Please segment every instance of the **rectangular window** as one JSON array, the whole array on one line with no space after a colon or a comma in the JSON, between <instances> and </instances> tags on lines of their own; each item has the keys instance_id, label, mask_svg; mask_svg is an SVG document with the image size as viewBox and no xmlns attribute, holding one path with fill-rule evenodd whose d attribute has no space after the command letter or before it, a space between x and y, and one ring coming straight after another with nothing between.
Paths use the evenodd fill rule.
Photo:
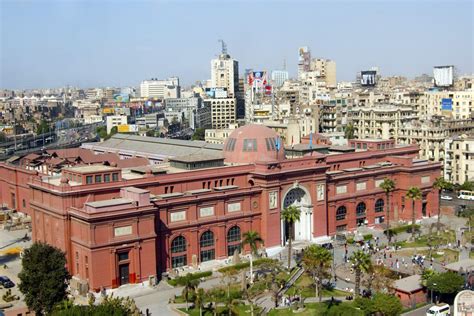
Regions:
<instances>
[{"instance_id":1,"label":"rectangular window","mask_svg":"<svg viewBox=\"0 0 474 316\"><path fill-rule=\"evenodd\" d=\"M186 255L183 255L179 256L173 256L172 259L172 268L176 268L181 267L186 265L187 260L187 256Z\"/></svg>"},{"instance_id":2,"label":"rectangular window","mask_svg":"<svg viewBox=\"0 0 474 316\"><path fill-rule=\"evenodd\" d=\"M228 209L227 207L228 212L237 212L241 210L241 203L239 202L235 202L237 203L229 203L228 205Z\"/></svg>"},{"instance_id":3,"label":"rectangular window","mask_svg":"<svg viewBox=\"0 0 474 316\"><path fill-rule=\"evenodd\" d=\"M112 181L118 181L118 173L113 173L112 176Z\"/></svg>"},{"instance_id":4,"label":"rectangular window","mask_svg":"<svg viewBox=\"0 0 474 316\"><path fill-rule=\"evenodd\" d=\"M200 254L201 256L201 262L205 262L207 261L214 260L215 258L215 251L214 249L210 249L208 250L202 250Z\"/></svg>"},{"instance_id":5,"label":"rectangular window","mask_svg":"<svg viewBox=\"0 0 474 316\"><path fill-rule=\"evenodd\" d=\"M366 190L366 182L360 182L356 184L356 189L357 191Z\"/></svg>"},{"instance_id":6,"label":"rectangular window","mask_svg":"<svg viewBox=\"0 0 474 316\"><path fill-rule=\"evenodd\" d=\"M127 252L119 252L118 255L118 261L124 261L129 259L129 253Z\"/></svg>"},{"instance_id":7,"label":"rectangular window","mask_svg":"<svg viewBox=\"0 0 474 316\"><path fill-rule=\"evenodd\" d=\"M336 231L338 232L342 232L347 230L347 225L338 225L340 226L336 226Z\"/></svg>"},{"instance_id":8,"label":"rectangular window","mask_svg":"<svg viewBox=\"0 0 474 316\"><path fill-rule=\"evenodd\" d=\"M102 181L102 176L100 175L95 175L95 183L101 183Z\"/></svg>"},{"instance_id":9,"label":"rectangular window","mask_svg":"<svg viewBox=\"0 0 474 316\"><path fill-rule=\"evenodd\" d=\"M375 179L375 186L376 188L380 188L380 186L383 182L385 180L381 179L377 179L376 181Z\"/></svg>"},{"instance_id":10,"label":"rectangular window","mask_svg":"<svg viewBox=\"0 0 474 316\"><path fill-rule=\"evenodd\" d=\"M92 184L93 180L93 177L91 176L87 176L86 179L86 184Z\"/></svg>"},{"instance_id":11,"label":"rectangular window","mask_svg":"<svg viewBox=\"0 0 474 316\"><path fill-rule=\"evenodd\" d=\"M214 216L214 207L212 206L209 207L204 207L200 208L200 214L199 212L200 217Z\"/></svg>"},{"instance_id":12,"label":"rectangular window","mask_svg":"<svg viewBox=\"0 0 474 316\"><path fill-rule=\"evenodd\" d=\"M340 186L336 186L336 194L342 194L347 193L347 185L338 185Z\"/></svg>"},{"instance_id":13,"label":"rectangular window","mask_svg":"<svg viewBox=\"0 0 474 316\"><path fill-rule=\"evenodd\" d=\"M104 174L104 182L110 182L110 174Z\"/></svg>"},{"instance_id":14,"label":"rectangular window","mask_svg":"<svg viewBox=\"0 0 474 316\"><path fill-rule=\"evenodd\" d=\"M170 221L173 222L181 221L186 219L186 211L181 211L177 212L174 212L170 213Z\"/></svg>"},{"instance_id":15,"label":"rectangular window","mask_svg":"<svg viewBox=\"0 0 474 316\"><path fill-rule=\"evenodd\" d=\"M426 183L430 183L430 176L423 176L421 179L421 183L426 184Z\"/></svg>"},{"instance_id":16,"label":"rectangular window","mask_svg":"<svg viewBox=\"0 0 474 316\"><path fill-rule=\"evenodd\" d=\"M241 248L240 244L235 244L237 245L228 245L227 250L228 256L233 256L236 250L240 253Z\"/></svg>"}]
</instances>

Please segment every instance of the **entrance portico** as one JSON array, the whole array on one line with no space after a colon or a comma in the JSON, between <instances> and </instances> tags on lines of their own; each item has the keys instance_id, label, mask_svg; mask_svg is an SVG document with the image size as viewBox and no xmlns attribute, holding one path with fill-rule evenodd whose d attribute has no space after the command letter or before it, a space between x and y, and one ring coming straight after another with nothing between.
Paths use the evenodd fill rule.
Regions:
<instances>
[{"instance_id":1,"label":"entrance portico","mask_svg":"<svg viewBox=\"0 0 474 316\"><path fill-rule=\"evenodd\" d=\"M297 182L285 193L282 204L284 209L290 206L296 206L300 211L300 220L293 224L293 239L296 241L311 241L313 234L313 208L310 195L308 191L304 186L300 185ZM282 245L285 245L289 237L289 228L287 223L282 220L281 227Z\"/></svg>"}]
</instances>

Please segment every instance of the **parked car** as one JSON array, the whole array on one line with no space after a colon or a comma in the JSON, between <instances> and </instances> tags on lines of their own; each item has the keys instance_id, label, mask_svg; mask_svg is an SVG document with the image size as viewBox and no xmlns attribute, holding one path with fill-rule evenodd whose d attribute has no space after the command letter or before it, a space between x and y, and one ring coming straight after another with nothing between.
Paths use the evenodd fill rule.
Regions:
<instances>
[{"instance_id":1,"label":"parked car","mask_svg":"<svg viewBox=\"0 0 474 316\"><path fill-rule=\"evenodd\" d=\"M5 288L11 288L15 286L15 284L6 276L0 276L0 284Z\"/></svg>"},{"instance_id":2,"label":"parked car","mask_svg":"<svg viewBox=\"0 0 474 316\"><path fill-rule=\"evenodd\" d=\"M453 197L445 195L441 195L441 199L444 200L453 200Z\"/></svg>"}]
</instances>

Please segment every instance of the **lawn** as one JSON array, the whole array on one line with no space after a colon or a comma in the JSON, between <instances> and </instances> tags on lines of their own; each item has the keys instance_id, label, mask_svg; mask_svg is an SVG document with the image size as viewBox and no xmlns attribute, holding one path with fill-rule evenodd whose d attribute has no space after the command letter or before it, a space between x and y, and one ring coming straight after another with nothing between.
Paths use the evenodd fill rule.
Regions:
<instances>
[{"instance_id":1,"label":"lawn","mask_svg":"<svg viewBox=\"0 0 474 316\"><path fill-rule=\"evenodd\" d=\"M457 261L459 256L459 252L455 250L449 249L442 249L438 250L444 252L444 254L440 255L440 253L439 255L435 249L432 250L432 255L436 262L440 263L444 261L446 263L450 263L455 262ZM414 253L414 250L410 249L403 249L396 252L400 255L407 256L411 257ZM418 250L417 249L416 254L425 255L426 259L425 264L429 264L429 259L428 257L429 251L428 249L424 249L422 250Z\"/></svg>"},{"instance_id":2,"label":"lawn","mask_svg":"<svg viewBox=\"0 0 474 316\"><path fill-rule=\"evenodd\" d=\"M246 305L242 304L235 307L235 312L239 315L249 315L250 313L250 305ZM200 316L200 312L199 309L190 309L186 312L186 308L180 308L179 310L189 315L194 316ZM227 309L223 306L219 306L217 311L217 315L227 315ZM202 311L202 315L205 316L214 316L213 311L207 309L203 309ZM254 307L254 314L258 316L258 312L260 312L260 308L255 306Z\"/></svg>"},{"instance_id":3,"label":"lawn","mask_svg":"<svg viewBox=\"0 0 474 316\"><path fill-rule=\"evenodd\" d=\"M300 312L293 312L292 308L280 309L275 309L271 310L268 314L270 316L276 316L299 315L303 316L318 315L322 315L326 314L330 310L337 308L343 308L345 312L337 314L342 315L363 316L363 312L355 308L353 308L351 303L342 303L335 305L331 305L328 303L309 303L305 305L305 310Z\"/></svg>"},{"instance_id":4,"label":"lawn","mask_svg":"<svg viewBox=\"0 0 474 316\"><path fill-rule=\"evenodd\" d=\"M434 230L432 236L432 246L439 245L446 245L450 243L455 245L456 241L456 236L454 230L449 230L445 231L440 231L439 237ZM428 247L428 235L423 235L418 238L415 238L415 241L404 241L395 243L403 248Z\"/></svg>"},{"instance_id":5,"label":"lawn","mask_svg":"<svg viewBox=\"0 0 474 316\"><path fill-rule=\"evenodd\" d=\"M298 288L300 291L300 295L305 298L310 297L314 297L315 295L314 282L307 274L303 274L295 283L286 293L288 295L295 295ZM332 296L337 297L346 296L350 293L335 289L330 290L323 288L323 297L328 297Z\"/></svg>"}]
</instances>

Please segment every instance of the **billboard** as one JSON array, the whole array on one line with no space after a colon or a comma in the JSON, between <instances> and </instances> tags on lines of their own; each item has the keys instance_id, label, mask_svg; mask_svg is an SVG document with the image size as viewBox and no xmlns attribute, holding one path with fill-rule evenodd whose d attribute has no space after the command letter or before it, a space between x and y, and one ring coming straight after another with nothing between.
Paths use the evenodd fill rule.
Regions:
<instances>
[{"instance_id":1,"label":"billboard","mask_svg":"<svg viewBox=\"0 0 474 316\"><path fill-rule=\"evenodd\" d=\"M453 107L453 103L451 98L443 98L441 101L441 109L444 111L452 111Z\"/></svg>"},{"instance_id":2,"label":"billboard","mask_svg":"<svg viewBox=\"0 0 474 316\"><path fill-rule=\"evenodd\" d=\"M249 85L250 85L258 90L263 89L263 88L267 83L267 75L266 71L252 71L248 76L248 81Z\"/></svg>"},{"instance_id":3,"label":"billboard","mask_svg":"<svg viewBox=\"0 0 474 316\"><path fill-rule=\"evenodd\" d=\"M110 107L106 107L102 109L103 114L113 114L115 111L115 109Z\"/></svg>"},{"instance_id":4,"label":"billboard","mask_svg":"<svg viewBox=\"0 0 474 316\"><path fill-rule=\"evenodd\" d=\"M114 94L113 97L115 102L120 103L125 102L129 102L129 94L121 93L119 94Z\"/></svg>"},{"instance_id":5,"label":"billboard","mask_svg":"<svg viewBox=\"0 0 474 316\"><path fill-rule=\"evenodd\" d=\"M213 88L206 88L205 91L206 95L210 97L211 98L227 98L227 88L215 87L211 87Z\"/></svg>"},{"instance_id":6,"label":"billboard","mask_svg":"<svg viewBox=\"0 0 474 316\"><path fill-rule=\"evenodd\" d=\"M376 84L376 73L378 73L374 70L369 70L371 71L361 71L361 73L360 82L362 86L375 86Z\"/></svg>"},{"instance_id":7,"label":"billboard","mask_svg":"<svg viewBox=\"0 0 474 316\"><path fill-rule=\"evenodd\" d=\"M448 87L453 85L454 81L454 66L435 66L433 69L434 85L437 87Z\"/></svg>"},{"instance_id":8,"label":"billboard","mask_svg":"<svg viewBox=\"0 0 474 316\"><path fill-rule=\"evenodd\" d=\"M298 70L300 74L302 72L306 72L310 71L311 55L309 48L306 46L299 48Z\"/></svg>"},{"instance_id":9,"label":"billboard","mask_svg":"<svg viewBox=\"0 0 474 316\"><path fill-rule=\"evenodd\" d=\"M121 125L118 125L117 128L117 132L119 133L123 133L138 132L138 126L136 125L132 125L125 124Z\"/></svg>"}]
</instances>

